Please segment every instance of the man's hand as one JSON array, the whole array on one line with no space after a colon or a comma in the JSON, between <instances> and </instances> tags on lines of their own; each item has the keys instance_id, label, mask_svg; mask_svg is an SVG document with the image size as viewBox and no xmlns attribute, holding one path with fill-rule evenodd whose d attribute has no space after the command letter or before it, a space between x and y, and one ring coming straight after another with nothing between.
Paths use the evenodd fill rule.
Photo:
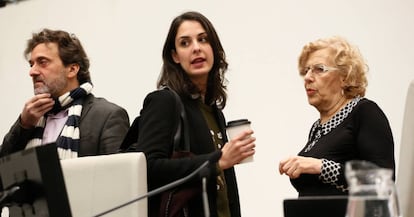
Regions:
<instances>
[{"instance_id":1,"label":"man's hand","mask_svg":"<svg viewBox=\"0 0 414 217\"><path fill-rule=\"evenodd\" d=\"M47 112L52 109L53 105L54 105L54 101L49 93L41 93L43 94L38 94L33 97L28 101L25 104L22 112L20 116L20 123L22 127L28 129L34 127L42 116Z\"/></svg>"}]
</instances>

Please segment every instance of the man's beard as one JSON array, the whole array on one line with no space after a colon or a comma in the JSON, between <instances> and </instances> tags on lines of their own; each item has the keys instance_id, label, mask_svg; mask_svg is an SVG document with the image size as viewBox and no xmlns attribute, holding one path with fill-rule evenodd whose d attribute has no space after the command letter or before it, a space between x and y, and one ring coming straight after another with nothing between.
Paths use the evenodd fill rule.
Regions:
<instances>
[{"instance_id":1,"label":"man's beard","mask_svg":"<svg viewBox=\"0 0 414 217\"><path fill-rule=\"evenodd\" d=\"M34 93L35 95L45 93L50 93L50 91L49 86L48 88L45 84L44 86L36 88L34 88Z\"/></svg>"},{"instance_id":2,"label":"man's beard","mask_svg":"<svg viewBox=\"0 0 414 217\"><path fill-rule=\"evenodd\" d=\"M40 87L34 88L34 93L35 95L43 93L50 93L53 98L56 98L60 96L58 94L65 88L67 84L67 80L66 79L63 75L63 72L62 72L61 76L51 81L46 81L42 79L36 78L34 78L34 81L39 80L41 80L43 83L44 84Z\"/></svg>"}]
</instances>

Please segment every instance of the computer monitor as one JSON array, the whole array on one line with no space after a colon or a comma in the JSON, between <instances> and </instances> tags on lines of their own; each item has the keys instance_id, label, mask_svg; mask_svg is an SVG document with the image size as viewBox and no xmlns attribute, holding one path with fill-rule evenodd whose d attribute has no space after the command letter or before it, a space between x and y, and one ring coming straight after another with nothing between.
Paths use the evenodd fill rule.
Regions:
<instances>
[{"instance_id":1,"label":"computer monitor","mask_svg":"<svg viewBox=\"0 0 414 217\"><path fill-rule=\"evenodd\" d=\"M48 216L71 217L70 207L62 172L55 143L49 144L17 152L4 157L0 158L0 163L1 193L0 202L1 208L7 206L11 217L46 217Z\"/></svg>"},{"instance_id":2,"label":"computer monitor","mask_svg":"<svg viewBox=\"0 0 414 217\"><path fill-rule=\"evenodd\" d=\"M346 214L347 204L348 200L346 196L316 196L314 197L304 197L285 199L283 202L284 213L284 217L344 217Z\"/></svg>"}]
</instances>

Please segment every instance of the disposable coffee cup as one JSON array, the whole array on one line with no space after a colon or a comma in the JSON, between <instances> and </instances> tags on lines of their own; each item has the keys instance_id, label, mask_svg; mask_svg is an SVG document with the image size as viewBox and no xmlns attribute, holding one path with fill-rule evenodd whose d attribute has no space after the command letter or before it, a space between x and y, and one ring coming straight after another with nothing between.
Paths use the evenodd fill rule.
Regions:
<instances>
[{"instance_id":1,"label":"disposable coffee cup","mask_svg":"<svg viewBox=\"0 0 414 217\"><path fill-rule=\"evenodd\" d=\"M237 120L229 121L226 128L228 138L231 139L232 139L237 136L242 132L251 129L251 122L247 119L239 119ZM244 163L251 162L254 160L253 155L249 157L242 160L240 163Z\"/></svg>"}]
</instances>

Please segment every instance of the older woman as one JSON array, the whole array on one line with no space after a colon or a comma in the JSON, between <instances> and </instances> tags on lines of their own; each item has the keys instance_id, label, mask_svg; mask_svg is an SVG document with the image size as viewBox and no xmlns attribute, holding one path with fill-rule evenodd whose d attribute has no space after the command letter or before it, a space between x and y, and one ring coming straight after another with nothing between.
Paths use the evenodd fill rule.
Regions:
<instances>
[{"instance_id":1,"label":"older woman","mask_svg":"<svg viewBox=\"0 0 414 217\"><path fill-rule=\"evenodd\" d=\"M376 164L381 167L395 169L393 136L386 116L376 103L364 97L367 84L366 74L368 69L358 49L350 44L344 39L340 37L332 37L325 39L320 39L305 45L299 58L299 71L304 80L304 86L308 99L309 104L315 107L319 112L320 117L311 127L307 143L297 156L287 158L281 161L279 167L280 173L289 176L292 184L301 196L330 195L347 195L347 186L344 174L344 163L350 160L365 160Z\"/></svg>"}]
</instances>

